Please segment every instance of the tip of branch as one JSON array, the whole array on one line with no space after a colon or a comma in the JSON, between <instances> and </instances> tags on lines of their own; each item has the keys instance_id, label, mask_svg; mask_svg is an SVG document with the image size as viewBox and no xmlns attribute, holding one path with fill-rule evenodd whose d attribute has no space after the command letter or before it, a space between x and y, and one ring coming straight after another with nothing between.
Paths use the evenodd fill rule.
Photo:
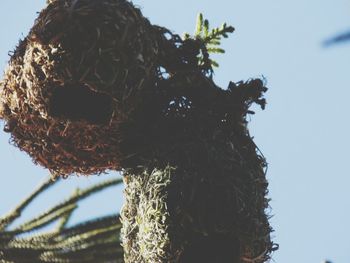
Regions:
<instances>
[{"instance_id":1,"label":"tip of branch","mask_svg":"<svg viewBox=\"0 0 350 263\"><path fill-rule=\"evenodd\" d=\"M332 38L328 39L323 42L323 46L326 47L328 47L332 45L345 42L349 42L350 40L350 32L346 32L344 33L339 35Z\"/></svg>"}]
</instances>

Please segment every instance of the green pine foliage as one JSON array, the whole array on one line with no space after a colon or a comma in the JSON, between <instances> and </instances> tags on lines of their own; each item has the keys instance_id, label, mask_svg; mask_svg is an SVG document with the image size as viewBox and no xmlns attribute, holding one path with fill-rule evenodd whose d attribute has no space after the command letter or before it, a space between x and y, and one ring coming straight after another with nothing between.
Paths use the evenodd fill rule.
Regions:
<instances>
[{"instance_id":1,"label":"green pine foliage","mask_svg":"<svg viewBox=\"0 0 350 263\"><path fill-rule=\"evenodd\" d=\"M103 182L82 190L76 190L71 197L60 203L48 209L44 212L16 227L10 228L14 221L20 217L23 211L34 199L60 181L60 179L54 180L48 179L36 190L7 215L0 218L0 263L18 263L26 262L31 263L52 262L63 262L67 263L80 262L123 262L123 251L120 245L120 234L121 224L119 220L119 215L115 214L93 219L94 220L85 221L73 226L68 226L69 220L72 214L78 207L78 203L84 199L107 188L121 183L122 179L114 179ZM39 230L52 223L57 223L57 227L45 232L38 233L34 230Z\"/></svg>"},{"instance_id":2,"label":"green pine foliage","mask_svg":"<svg viewBox=\"0 0 350 263\"><path fill-rule=\"evenodd\" d=\"M198 57L199 65L203 68L210 68L212 73L212 67L217 67L220 65L216 61L209 57L209 54L221 54L226 53L224 49L220 47L222 38L228 38L228 34L234 32L235 28L224 23L219 27L216 27L210 30L210 25L208 20L203 18L203 14L199 13L197 17L196 29L193 37L187 33L184 36L184 40L193 39L200 43L200 53Z\"/></svg>"}]
</instances>

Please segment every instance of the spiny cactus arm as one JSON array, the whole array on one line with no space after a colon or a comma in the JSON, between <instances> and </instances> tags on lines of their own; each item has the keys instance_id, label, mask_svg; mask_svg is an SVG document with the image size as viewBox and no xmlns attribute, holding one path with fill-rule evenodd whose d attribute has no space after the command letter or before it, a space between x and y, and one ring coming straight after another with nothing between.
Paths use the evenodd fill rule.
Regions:
<instances>
[{"instance_id":1,"label":"spiny cactus arm","mask_svg":"<svg viewBox=\"0 0 350 263\"><path fill-rule=\"evenodd\" d=\"M42 183L40 185L34 192L25 199L14 209L7 215L1 218L0 219L0 232L3 231L18 218L20 217L24 209L39 195L59 181L59 179L57 180L52 180L52 178L48 178Z\"/></svg>"}]
</instances>

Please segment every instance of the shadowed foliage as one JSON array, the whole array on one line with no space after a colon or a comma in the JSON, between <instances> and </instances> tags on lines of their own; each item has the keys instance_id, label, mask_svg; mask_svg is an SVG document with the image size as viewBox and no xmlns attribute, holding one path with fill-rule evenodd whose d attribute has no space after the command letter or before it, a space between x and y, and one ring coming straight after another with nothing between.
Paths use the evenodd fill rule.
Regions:
<instances>
[{"instance_id":1,"label":"shadowed foliage","mask_svg":"<svg viewBox=\"0 0 350 263\"><path fill-rule=\"evenodd\" d=\"M70 216L78 207L78 202L109 187L122 183L120 179L109 180L82 190L76 190L71 197L39 214L34 218L28 220L16 227L11 227L15 220L20 217L24 209L42 193L50 188L60 180L56 180L48 179L36 190L7 215L0 218L0 260L4 263L26 263L63 262L67 263L80 262L112 262L119 263L123 262L123 252L120 242L119 234L121 227L118 214L110 215L83 222L72 226L68 226ZM57 223L56 227L45 231L35 232L53 223Z\"/></svg>"}]
</instances>

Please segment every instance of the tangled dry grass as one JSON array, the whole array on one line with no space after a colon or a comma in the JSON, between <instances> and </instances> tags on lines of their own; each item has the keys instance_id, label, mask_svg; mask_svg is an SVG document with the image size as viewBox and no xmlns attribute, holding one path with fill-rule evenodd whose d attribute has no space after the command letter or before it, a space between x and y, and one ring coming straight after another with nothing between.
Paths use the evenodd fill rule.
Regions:
<instances>
[{"instance_id":1,"label":"tangled dry grass","mask_svg":"<svg viewBox=\"0 0 350 263\"><path fill-rule=\"evenodd\" d=\"M156 69L155 60L157 45L152 33L151 25L132 4L126 1L53 1L41 12L28 36L20 42L11 59L1 86L2 108L2 116L7 121L6 130L12 133L13 142L32 157L35 162L48 168L57 175L68 175L72 173L90 174L103 172L108 169L120 169L119 138L119 126L133 110L147 88L153 86L146 82L154 78Z\"/></svg>"},{"instance_id":2,"label":"tangled dry grass","mask_svg":"<svg viewBox=\"0 0 350 263\"><path fill-rule=\"evenodd\" d=\"M88 175L113 170L124 170L126 203L122 213L123 228L122 233L126 262L253 262L258 263L268 261L271 252L277 248L270 238L271 229L266 212L268 205L265 170L266 162L247 130L247 115L253 113L249 108L254 102L264 108L266 103L263 94L267 90L262 79L253 79L246 82L230 83L227 89L222 89L215 84L211 76L214 63L209 57L208 43L216 43L234 29L224 26L202 36L182 38L163 27L152 25L130 2L123 0L54 0L40 14L29 34L14 51L0 86L0 116L5 122L5 131L10 132L13 143L32 157L35 162L49 169L57 176L67 176L73 173ZM200 31L204 28L200 22Z\"/></svg>"}]
</instances>

